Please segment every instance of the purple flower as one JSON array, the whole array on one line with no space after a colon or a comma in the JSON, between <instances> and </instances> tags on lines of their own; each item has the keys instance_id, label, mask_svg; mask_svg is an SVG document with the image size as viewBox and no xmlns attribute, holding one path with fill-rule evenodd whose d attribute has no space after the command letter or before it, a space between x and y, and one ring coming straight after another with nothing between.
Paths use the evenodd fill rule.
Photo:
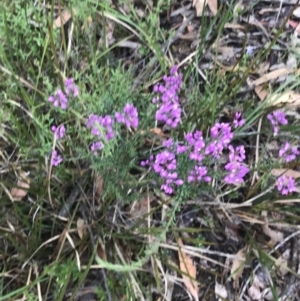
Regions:
<instances>
[{"instance_id":1,"label":"purple flower","mask_svg":"<svg viewBox=\"0 0 300 301\"><path fill-rule=\"evenodd\" d=\"M163 147L164 145L167 149L171 149L171 147L172 147L174 143L172 138L167 139L169 140L164 140L162 144L163 144Z\"/></svg>"},{"instance_id":2,"label":"purple flower","mask_svg":"<svg viewBox=\"0 0 300 301\"><path fill-rule=\"evenodd\" d=\"M235 114L235 118L233 122L235 128L240 127L244 125L246 121L245 119L242 119L241 114L242 116L241 112L236 112Z\"/></svg>"},{"instance_id":3,"label":"purple flower","mask_svg":"<svg viewBox=\"0 0 300 301\"><path fill-rule=\"evenodd\" d=\"M135 106L131 104L126 104L123 110L123 113L117 112L116 111L115 115L117 122L125 124L128 128L131 127L135 128L135 130L138 126L139 121L138 118L138 113L137 108L133 107Z\"/></svg>"},{"instance_id":4,"label":"purple flower","mask_svg":"<svg viewBox=\"0 0 300 301\"><path fill-rule=\"evenodd\" d=\"M51 127L52 132L54 133L55 137L56 140L61 139L64 137L66 130L65 126L63 124L59 126L58 127L54 126Z\"/></svg>"},{"instance_id":5,"label":"purple flower","mask_svg":"<svg viewBox=\"0 0 300 301\"><path fill-rule=\"evenodd\" d=\"M160 153L156 155L155 160L154 159L151 167L152 167L155 173L159 174L160 177L164 180L164 184L162 184L161 188L164 192L168 194L172 194L174 190L173 187L174 185L179 186L183 185L183 180L178 178L178 175L176 171L177 165L175 154L169 151L170 150L165 150ZM149 164L149 160L141 162L141 166L145 166Z\"/></svg>"},{"instance_id":6,"label":"purple flower","mask_svg":"<svg viewBox=\"0 0 300 301\"><path fill-rule=\"evenodd\" d=\"M63 92L62 90L58 90L55 94L54 96L50 95L48 99L50 103L51 101L55 107L60 107L65 110L67 108L67 104L68 100L66 96Z\"/></svg>"},{"instance_id":7,"label":"purple flower","mask_svg":"<svg viewBox=\"0 0 300 301\"><path fill-rule=\"evenodd\" d=\"M75 84L74 86L74 79L72 78L70 78L65 80L65 89L66 95L61 89L57 90L57 91L54 96L52 95L48 97L49 102L52 102L55 107L60 107L65 110L67 107L68 100L67 96L77 97L79 93L78 88Z\"/></svg>"},{"instance_id":8,"label":"purple flower","mask_svg":"<svg viewBox=\"0 0 300 301\"><path fill-rule=\"evenodd\" d=\"M248 45L250 46L246 46L246 54L251 55L252 55L257 47L258 46L254 46Z\"/></svg>"},{"instance_id":9,"label":"purple flower","mask_svg":"<svg viewBox=\"0 0 300 301\"><path fill-rule=\"evenodd\" d=\"M284 146L279 150L279 156L281 159L284 155L286 157L284 158L286 162L290 162L290 161L294 160L299 153L299 152L296 146L292 147L291 148L290 143L286 142Z\"/></svg>"},{"instance_id":10,"label":"purple flower","mask_svg":"<svg viewBox=\"0 0 300 301\"><path fill-rule=\"evenodd\" d=\"M163 78L165 84L156 84L153 89L154 93L161 94L160 96L153 98L152 103L159 103L160 101L160 106L156 114L156 120L164 123L172 128L176 128L180 121L181 113L181 109L179 103L179 98L178 94L180 90L182 83L182 74L177 74L178 67L174 66L170 71L170 76L165 75Z\"/></svg>"},{"instance_id":11,"label":"purple flower","mask_svg":"<svg viewBox=\"0 0 300 301\"><path fill-rule=\"evenodd\" d=\"M177 144L176 147L176 153L179 154L185 153L187 151L187 147L188 146L184 145Z\"/></svg>"},{"instance_id":12,"label":"purple flower","mask_svg":"<svg viewBox=\"0 0 300 301\"><path fill-rule=\"evenodd\" d=\"M281 192L282 195L288 195L288 194L293 192L296 191L295 182L295 180L291 177L288 178L284 175L283 175L277 179L277 188L279 192Z\"/></svg>"},{"instance_id":13,"label":"purple flower","mask_svg":"<svg viewBox=\"0 0 300 301\"><path fill-rule=\"evenodd\" d=\"M77 97L79 94L78 85L77 87L74 83L74 79L72 78L70 78L65 80L65 90L67 95L70 96Z\"/></svg>"},{"instance_id":14,"label":"purple flower","mask_svg":"<svg viewBox=\"0 0 300 301\"><path fill-rule=\"evenodd\" d=\"M245 156L245 150L243 145L236 147L235 151L232 145L228 145L230 146L228 148L230 152L229 157L229 161L231 162L235 161L242 162L244 161L246 157Z\"/></svg>"},{"instance_id":15,"label":"purple flower","mask_svg":"<svg viewBox=\"0 0 300 301\"><path fill-rule=\"evenodd\" d=\"M194 166L194 169L189 172L188 179L187 179L189 183L197 181L198 182L200 182L202 180L206 182L210 182L211 181L211 177L207 176L207 168L203 166L199 166L198 165Z\"/></svg>"},{"instance_id":16,"label":"purple flower","mask_svg":"<svg viewBox=\"0 0 300 301\"><path fill-rule=\"evenodd\" d=\"M87 128L92 128L91 133L96 136L102 139L106 138L107 141L112 139L114 136L113 127L112 129L113 122L112 118L108 115L104 116L104 117L96 115L97 114L91 114L88 119L87 122Z\"/></svg>"},{"instance_id":17,"label":"purple flower","mask_svg":"<svg viewBox=\"0 0 300 301\"><path fill-rule=\"evenodd\" d=\"M176 128L180 121L181 113L181 109L178 103L172 103L170 100L169 102L163 103L159 109L156 113L156 119L157 121L162 122L173 128Z\"/></svg>"},{"instance_id":18,"label":"purple flower","mask_svg":"<svg viewBox=\"0 0 300 301\"><path fill-rule=\"evenodd\" d=\"M226 148L232 139L234 135L231 131L231 128L229 123L216 123L211 129L210 131L211 135L215 140L211 141L206 148L205 153L206 155L210 155L210 154L216 158L220 158L220 153L222 152L224 148Z\"/></svg>"},{"instance_id":19,"label":"purple flower","mask_svg":"<svg viewBox=\"0 0 300 301\"><path fill-rule=\"evenodd\" d=\"M225 165L225 169L229 172L225 177L223 181L228 184L239 184L243 182L244 180L244 176L249 172L249 168L244 164L242 163L245 159L245 150L243 145L239 146L234 149L232 145L228 145L230 146L228 148L230 152L229 157L229 161L230 162Z\"/></svg>"},{"instance_id":20,"label":"purple flower","mask_svg":"<svg viewBox=\"0 0 300 301\"><path fill-rule=\"evenodd\" d=\"M245 175L249 172L249 168L243 164L242 164L239 162L231 162L225 165L225 169L228 171L230 171L230 173L226 175L223 181L228 184L239 184L243 183L244 179L243 179Z\"/></svg>"},{"instance_id":21,"label":"purple flower","mask_svg":"<svg viewBox=\"0 0 300 301\"><path fill-rule=\"evenodd\" d=\"M90 148L92 152L96 155L98 153L98 149L99 150L103 149L103 143L100 141L96 142L94 142L92 143Z\"/></svg>"},{"instance_id":22,"label":"purple flower","mask_svg":"<svg viewBox=\"0 0 300 301\"><path fill-rule=\"evenodd\" d=\"M54 166L58 166L62 161L62 157L59 155L58 154L56 150L54 150L52 151L51 160L51 165Z\"/></svg>"},{"instance_id":23,"label":"purple flower","mask_svg":"<svg viewBox=\"0 0 300 301\"><path fill-rule=\"evenodd\" d=\"M187 133L185 137L186 140L191 150L189 156L190 159L196 161L201 162L203 157L202 154L202 150L204 149L205 145L205 143L201 131L197 131L194 133Z\"/></svg>"},{"instance_id":24,"label":"purple flower","mask_svg":"<svg viewBox=\"0 0 300 301\"><path fill-rule=\"evenodd\" d=\"M146 166L150 166L151 169L152 167L152 163L154 159L154 156L152 155L149 157L150 158L144 161L141 161L141 166L146 167Z\"/></svg>"},{"instance_id":25,"label":"purple flower","mask_svg":"<svg viewBox=\"0 0 300 301\"><path fill-rule=\"evenodd\" d=\"M288 122L286 118L286 114L282 111L275 111L270 114L267 115L267 117L273 126L273 131L275 136L276 136L279 130L279 124L284 125L286 125Z\"/></svg>"},{"instance_id":26,"label":"purple flower","mask_svg":"<svg viewBox=\"0 0 300 301\"><path fill-rule=\"evenodd\" d=\"M164 150L164 151L156 155L156 157L152 167L153 167L154 171L159 174L163 178L167 178L168 174L169 174L168 171L175 170L176 168L176 161L175 154L166 150Z\"/></svg>"}]
</instances>

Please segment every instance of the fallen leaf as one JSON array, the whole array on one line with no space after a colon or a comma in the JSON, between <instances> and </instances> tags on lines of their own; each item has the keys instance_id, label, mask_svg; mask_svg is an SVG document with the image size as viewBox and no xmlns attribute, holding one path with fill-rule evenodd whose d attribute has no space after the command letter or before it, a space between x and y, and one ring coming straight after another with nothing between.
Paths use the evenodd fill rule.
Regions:
<instances>
[{"instance_id":1,"label":"fallen leaf","mask_svg":"<svg viewBox=\"0 0 300 301\"><path fill-rule=\"evenodd\" d=\"M286 68L282 68L275 70L268 73L253 81L252 84L252 85L257 86L270 81L271 80L276 79L282 76L287 75L291 73L295 72L295 70Z\"/></svg>"},{"instance_id":2,"label":"fallen leaf","mask_svg":"<svg viewBox=\"0 0 300 301\"><path fill-rule=\"evenodd\" d=\"M77 229L78 235L80 238L81 239L83 238L86 233L86 229L84 225L84 220L80 218L78 218L77 221Z\"/></svg>"},{"instance_id":3,"label":"fallen leaf","mask_svg":"<svg viewBox=\"0 0 300 301\"><path fill-rule=\"evenodd\" d=\"M196 11L196 16L202 16L203 11L206 5L207 5L207 1L205 0L193 0L193 2L192 6L195 7Z\"/></svg>"},{"instance_id":4,"label":"fallen leaf","mask_svg":"<svg viewBox=\"0 0 300 301\"><path fill-rule=\"evenodd\" d=\"M147 214L149 210L148 207L150 203L156 199L157 198L153 195L149 195L148 197L146 196L141 197L140 200L136 201L134 201L130 207L129 212L131 218L136 219L142 218L143 216Z\"/></svg>"},{"instance_id":5,"label":"fallen leaf","mask_svg":"<svg viewBox=\"0 0 300 301\"><path fill-rule=\"evenodd\" d=\"M222 53L222 55L223 59L228 60L234 57L235 57L235 52L233 47L220 47L219 46L218 51Z\"/></svg>"},{"instance_id":6,"label":"fallen leaf","mask_svg":"<svg viewBox=\"0 0 300 301\"><path fill-rule=\"evenodd\" d=\"M245 28L245 26L239 24L233 23L225 23L224 28L237 29L244 30Z\"/></svg>"},{"instance_id":7,"label":"fallen leaf","mask_svg":"<svg viewBox=\"0 0 300 301\"><path fill-rule=\"evenodd\" d=\"M190 24L187 26L187 30L189 34L190 33L194 31L195 29L194 25Z\"/></svg>"},{"instance_id":8,"label":"fallen leaf","mask_svg":"<svg viewBox=\"0 0 300 301\"><path fill-rule=\"evenodd\" d=\"M291 177L295 179L300 178L300 172L289 169L273 169L271 172L272 175L276 177L282 176L283 174L288 177Z\"/></svg>"},{"instance_id":9,"label":"fallen leaf","mask_svg":"<svg viewBox=\"0 0 300 301\"><path fill-rule=\"evenodd\" d=\"M102 197L103 191L103 177L99 174L97 173L94 180L94 188L96 196L100 199Z\"/></svg>"},{"instance_id":10,"label":"fallen leaf","mask_svg":"<svg viewBox=\"0 0 300 301\"><path fill-rule=\"evenodd\" d=\"M275 94L271 96L269 100L268 98L267 104L274 105L274 106L284 104L287 106L285 107L295 107L300 106L300 94L296 93L292 91L290 91L286 93L281 94L283 95L277 94Z\"/></svg>"},{"instance_id":11,"label":"fallen leaf","mask_svg":"<svg viewBox=\"0 0 300 301\"><path fill-rule=\"evenodd\" d=\"M238 251L234 260L233 261L231 269L231 274L234 281L235 282L233 284L236 289L238 286L238 282L239 278L242 274L245 266L245 259L246 245L245 247Z\"/></svg>"},{"instance_id":12,"label":"fallen leaf","mask_svg":"<svg viewBox=\"0 0 300 301\"><path fill-rule=\"evenodd\" d=\"M214 16L217 14L218 8L218 1L216 0L207 0L207 3Z\"/></svg>"},{"instance_id":13,"label":"fallen leaf","mask_svg":"<svg viewBox=\"0 0 300 301\"><path fill-rule=\"evenodd\" d=\"M149 132L156 135L164 138L168 137L168 135L164 134L162 130L163 129L157 128L153 128L149 130Z\"/></svg>"},{"instance_id":14,"label":"fallen leaf","mask_svg":"<svg viewBox=\"0 0 300 301\"><path fill-rule=\"evenodd\" d=\"M183 281L186 287L189 292L194 298L195 300L199 300L198 299L199 288L197 283L194 279L196 278L196 272L197 274L196 268L191 257L181 250L181 247L184 247L183 243L181 238L178 238L178 243L179 249L178 253L179 259L179 263L180 269L183 273L182 274Z\"/></svg>"},{"instance_id":15,"label":"fallen leaf","mask_svg":"<svg viewBox=\"0 0 300 301\"><path fill-rule=\"evenodd\" d=\"M72 16L70 12L66 10L63 10L59 16L54 20L53 25L54 29L57 28L59 28L66 24L70 19Z\"/></svg>"},{"instance_id":16,"label":"fallen leaf","mask_svg":"<svg viewBox=\"0 0 300 301\"><path fill-rule=\"evenodd\" d=\"M274 246L278 243L283 241L284 240L284 236L282 232L273 230L269 228L267 220L266 220L264 225L262 225L262 227L263 233L270 237L269 245L272 247Z\"/></svg>"},{"instance_id":17,"label":"fallen leaf","mask_svg":"<svg viewBox=\"0 0 300 301\"><path fill-rule=\"evenodd\" d=\"M98 238L98 242L99 242L97 250L97 254L101 260L106 261L107 261L106 253L105 250L105 246L101 238Z\"/></svg>"},{"instance_id":18,"label":"fallen leaf","mask_svg":"<svg viewBox=\"0 0 300 301\"><path fill-rule=\"evenodd\" d=\"M279 268L278 270L281 276L285 276L289 271L284 267L286 267L288 266L288 262L291 254L291 250L290 249L286 249L280 257L276 260L275 265Z\"/></svg>"},{"instance_id":19,"label":"fallen leaf","mask_svg":"<svg viewBox=\"0 0 300 301\"><path fill-rule=\"evenodd\" d=\"M224 285L220 284L216 281L215 284L215 294L217 299L218 297L218 301L221 301L226 299L228 295L226 288Z\"/></svg>"},{"instance_id":20,"label":"fallen leaf","mask_svg":"<svg viewBox=\"0 0 300 301\"><path fill-rule=\"evenodd\" d=\"M260 75L261 77L262 75L267 73L270 67L270 63L269 61L265 61L265 62L260 63L254 71L256 73Z\"/></svg>"},{"instance_id":21,"label":"fallen leaf","mask_svg":"<svg viewBox=\"0 0 300 301\"><path fill-rule=\"evenodd\" d=\"M248 291L248 293L249 297L253 300L260 300L262 295L259 284L260 281L258 277L256 276L255 276L252 284Z\"/></svg>"},{"instance_id":22,"label":"fallen leaf","mask_svg":"<svg viewBox=\"0 0 300 301\"><path fill-rule=\"evenodd\" d=\"M11 193L12 198L13 196L14 201L21 201L23 197L25 197L27 194L30 187L30 180L28 176L29 176L29 171L28 173L23 171L21 171L19 175L19 178L17 182L17 187L12 188ZM22 189L23 188L25 189Z\"/></svg>"},{"instance_id":23,"label":"fallen leaf","mask_svg":"<svg viewBox=\"0 0 300 301\"><path fill-rule=\"evenodd\" d=\"M258 96L261 101L265 100L268 95L269 95L269 92L266 90L262 88L264 87L260 86L257 86L254 88L255 92Z\"/></svg>"}]
</instances>

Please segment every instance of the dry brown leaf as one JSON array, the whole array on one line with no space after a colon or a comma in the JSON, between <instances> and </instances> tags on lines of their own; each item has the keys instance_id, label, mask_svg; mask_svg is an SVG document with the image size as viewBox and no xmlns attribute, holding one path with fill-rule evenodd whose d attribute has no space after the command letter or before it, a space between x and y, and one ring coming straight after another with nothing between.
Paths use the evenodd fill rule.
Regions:
<instances>
[{"instance_id":1,"label":"dry brown leaf","mask_svg":"<svg viewBox=\"0 0 300 301\"><path fill-rule=\"evenodd\" d=\"M59 16L54 20L53 25L54 29L57 28L59 28L66 24L70 19L72 16L72 15L69 11L65 10L63 10Z\"/></svg>"},{"instance_id":2,"label":"dry brown leaf","mask_svg":"<svg viewBox=\"0 0 300 301\"><path fill-rule=\"evenodd\" d=\"M268 244L272 247L276 245L278 243L282 242L284 240L284 236L282 232L276 231L269 228L267 220L263 226L262 224L262 229L264 233L265 234L270 237L270 240Z\"/></svg>"},{"instance_id":3,"label":"dry brown leaf","mask_svg":"<svg viewBox=\"0 0 300 301\"><path fill-rule=\"evenodd\" d=\"M148 131L151 133L157 135L164 138L168 137L168 135L164 134L162 130L163 129L157 128L153 128Z\"/></svg>"},{"instance_id":4,"label":"dry brown leaf","mask_svg":"<svg viewBox=\"0 0 300 301\"><path fill-rule=\"evenodd\" d=\"M270 97L267 101L266 104L272 106L278 106L284 104L286 108L296 107L300 106L300 94L294 92L294 91L290 91L282 94L275 94ZM261 87L263 86L256 86L254 89L256 93L261 101L265 100L269 94L270 93L266 90Z\"/></svg>"},{"instance_id":5,"label":"dry brown leaf","mask_svg":"<svg viewBox=\"0 0 300 301\"><path fill-rule=\"evenodd\" d=\"M234 281L234 287L237 288L238 286L238 282L239 278L242 274L245 266L245 259L246 245L245 247L238 251L234 260L233 261L231 269L231 274Z\"/></svg>"},{"instance_id":6,"label":"dry brown leaf","mask_svg":"<svg viewBox=\"0 0 300 301\"><path fill-rule=\"evenodd\" d=\"M260 281L258 277L256 276L255 276L252 284L248 291L248 293L249 297L253 300L260 300L262 295L261 290L259 285Z\"/></svg>"},{"instance_id":7,"label":"dry brown leaf","mask_svg":"<svg viewBox=\"0 0 300 301\"><path fill-rule=\"evenodd\" d=\"M17 182L17 187L12 188L11 193L12 198L13 196L14 201L21 201L23 197L25 197L27 194L30 187L30 184L29 173L27 173L23 171L21 171L19 175L19 178ZM23 188L25 189L22 189Z\"/></svg>"},{"instance_id":8,"label":"dry brown leaf","mask_svg":"<svg viewBox=\"0 0 300 301\"><path fill-rule=\"evenodd\" d=\"M260 75L261 77L262 75L267 73L270 67L270 63L269 61L265 61L265 62L260 63L254 71L256 73Z\"/></svg>"},{"instance_id":9,"label":"dry brown leaf","mask_svg":"<svg viewBox=\"0 0 300 301\"><path fill-rule=\"evenodd\" d=\"M183 273L182 275L183 281L186 287L189 292L193 297L195 300L199 300L198 299L199 288L197 283L194 279L196 278L196 272L197 274L196 268L191 257L181 250L181 247L184 247L183 243L181 238L178 238L178 243L179 249L178 253L179 259L179 263L180 269Z\"/></svg>"},{"instance_id":10,"label":"dry brown leaf","mask_svg":"<svg viewBox=\"0 0 300 301\"><path fill-rule=\"evenodd\" d=\"M271 80L276 79L282 76L287 75L291 73L295 72L295 70L286 68L282 68L275 70L268 73L253 81L252 84L252 85L257 86L270 81Z\"/></svg>"},{"instance_id":11,"label":"dry brown leaf","mask_svg":"<svg viewBox=\"0 0 300 301\"><path fill-rule=\"evenodd\" d=\"M94 181L94 185L95 193L98 198L101 198L102 197L103 189L103 178L100 174L96 174Z\"/></svg>"},{"instance_id":12,"label":"dry brown leaf","mask_svg":"<svg viewBox=\"0 0 300 301\"><path fill-rule=\"evenodd\" d=\"M233 23L225 23L224 28L237 29L244 30L245 28L245 26L239 24Z\"/></svg>"},{"instance_id":13,"label":"dry brown leaf","mask_svg":"<svg viewBox=\"0 0 300 301\"><path fill-rule=\"evenodd\" d=\"M196 16L202 16L203 11L206 5L207 5L207 1L205 0L193 0L193 5L191 6L195 7L196 11Z\"/></svg>"},{"instance_id":14,"label":"dry brown leaf","mask_svg":"<svg viewBox=\"0 0 300 301\"><path fill-rule=\"evenodd\" d=\"M188 33L194 32L195 28L194 25L190 24L187 26L187 29Z\"/></svg>"},{"instance_id":15,"label":"dry brown leaf","mask_svg":"<svg viewBox=\"0 0 300 301\"><path fill-rule=\"evenodd\" d=\"M80 218L78 218L77 221L77 227L78 235L80 238L81 239L83 238L86 233L86 229L84 225L84 220Z\"/></svg>"},{"instance_id":16,"label":"dry brown leaf","mask_svg":"<svg viewBox=\"0 0 300 301\"><path fill-rule=\"evenodd\" d=\"M156 199L157 198L153 195L149 195L148 197L146 196L140 198L140 200L136 201L134 201L130 207L129 212L130 216L134 219L138 219L142 217L148 213L149 209L148 210L150 203Z\"/></svg>"},{"instance_id":17,"label":"dry brown leaf","mask_svg":"<svg viewBox=\"0 0 300 301\"><path fill-rule=\"evenodd\" d=\"M279 268L278 270L281 276L284 276L289 272L288 269L284 268L288 266L288 262L291 254L291 250L290 249L286 249L280 257L276 260L275 265Z\"/></svg>"},{"instance_id":18,"label":"dry brown leaf","mask_svg":"<svg viewBox=\"0 0 300 301\"><path fill-rule=\"evenodd\" d=\"M260 86L257 86L254 88L255 92L258 96L261 101L265 100L268 95L269 95L269 92L266 90L262 88L264 87Z\"/></svg>"},{"instance_id":19,"label":"dry brown leaf","mask_svg":"<svg viewBox=\"0 0 300 301\"><path fill-rule=\"evenodd\" d=\"M281 94L283 95L277 94L272 95L268 101L267 103L271 105L278 105L285 104L285 107L295 107L300 106L300 94L296 93L292 91L290 91L286 93Z\"/></svg>"},{"instance_id":20,"label":"dry brown leaf","mask_svg":"<svg viewBox=\"0 0 300 301\"><path fill-rule=\"evenodd\" d=\"M218 8L218 1L216 0L207 0L207 3L214 16L217 14Z\"/></svg>"},{"instance_id":21,"label":"dry brown leaf","mask_svg":"<svg viewBox=\"0 0 300 301\"><path fill-rule=\"evenodd\" d=\"M219 47L218 50L221 54L222 52L223 59L228 60L234 57L235 57L235 52L233 47Z\"/></svg>"},{"instance_id":22,"label":"dry brown leaf","mask_svg":"<svg viewBox=\"0 0 300 301\"><path fill-rule=\"evenodd\" d=\"M271 172L272 175L276 177L278 177L284 174L285 176L294 178L295 179L300 178L300 172L295 171L290 169L273 169Z\"/></svg>"}]
</instances>

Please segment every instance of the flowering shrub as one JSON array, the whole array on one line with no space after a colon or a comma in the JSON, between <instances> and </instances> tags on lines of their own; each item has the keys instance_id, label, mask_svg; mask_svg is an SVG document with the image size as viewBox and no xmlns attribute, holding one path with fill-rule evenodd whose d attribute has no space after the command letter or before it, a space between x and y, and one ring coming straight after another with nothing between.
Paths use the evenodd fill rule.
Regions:
<instances>
[{"instance_id":1,"label":"flowering shrub","mask_svg":"<svg viewBox=\"0 0 300 301\"><path fill-rule=\"evenodd\" d=\"M198 130L186 133L183 141L178 142L170 138L162 142L163 150L155 154L151 154L149 158L140 163L142 167L146 167L158 177L155 181L166 194L173 194L178 187L185 185L199 185L199 183L211 183L213 176L214 165L221 170L222 178L217 177L226 185L242 185L246 176L250 170L246 163L246 152L243 145L234 146L233 142L234 136L233 130L245 125L246 121L243 117L241 112L236 112L232 124L225 122L216 122L211 128L208 136L205 140L202 132ZM122 111L109 115L100 116L94 113L90 114L86 122L86 126L94 140L90 142L90 150L96 156L105 149L107 141L117 138L123 124L126 129L138 131L139 119L138 109L131 103L126 103ZM171 70L169 75L163 76L163 82L155 85L153 89L156 96L151 101L156 107L155 119L161 124L166 126L170 130L175 129L181 121L181 110L179 94L182 84L182 74L178 73L178 69L175 65ZM47 100L66 111L69 99L78 97L79 91L72 78L65 80L65 92L59 90ZM276 111L266 116L273 127L274 136L278 134L280 125L286 125L288 122L283 111ZM286 142L280 150L278 155L283 161L288 162L294 160L299 153L298 148ZM295 192L295 181L282 175L277 181L277 190L284 195ZM51 127L55 140L64 138L66 130L64 124ZM58 166L63 160L56 150L53 150L51 157L51 165ZM223 158L228 152L228 160L224 165Z\"/></svg>"}]
</instances>

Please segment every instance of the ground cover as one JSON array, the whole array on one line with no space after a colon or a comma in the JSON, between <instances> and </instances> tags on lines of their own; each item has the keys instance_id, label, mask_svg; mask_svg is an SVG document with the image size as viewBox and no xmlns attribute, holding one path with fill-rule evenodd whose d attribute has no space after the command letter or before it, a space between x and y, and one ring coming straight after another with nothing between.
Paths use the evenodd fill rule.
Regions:
<instances>
[{"instance_id":1,"label":"ground cover","mask_svg":"<svg viewBox=\"0 0 300 301\"><path fill-rule=\"evenodd\" d=\"M28 1L1 2L0 41L1 200L0 231L0 300L295 300L299 299L299 136L299 59L300 9L297 1L110 1Z\"/></svg>"}]
</instances>

